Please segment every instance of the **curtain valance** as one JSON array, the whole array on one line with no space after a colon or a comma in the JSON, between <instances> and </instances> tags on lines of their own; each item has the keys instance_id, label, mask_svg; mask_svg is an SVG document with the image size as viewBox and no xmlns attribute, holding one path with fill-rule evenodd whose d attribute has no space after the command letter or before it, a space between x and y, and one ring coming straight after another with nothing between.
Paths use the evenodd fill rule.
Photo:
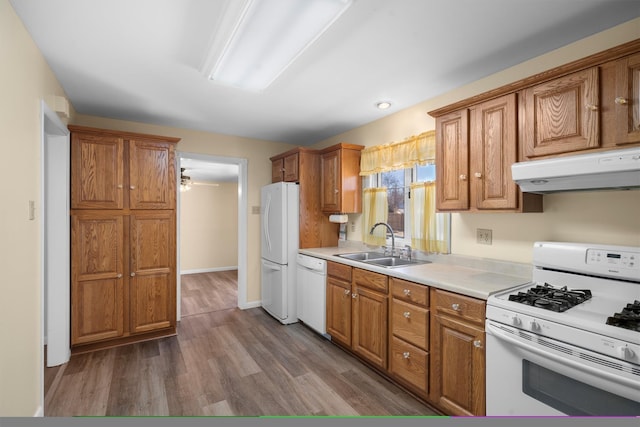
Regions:
<instances>
[{"instance_id":1,"label":"curtain valance","mask_svg":"<svg viewBox=\"0 0 640 427\"><path fill-rule=\"evenodd\" d=\"M361 152L361 168L360 175L362 176L399 169L412 168L416 163L422 165L427 164L431 164L435 162L435 131L428 131L419 135L410 137L401 142L397 142L366 148Z\"/></svg>"}]
</instances>

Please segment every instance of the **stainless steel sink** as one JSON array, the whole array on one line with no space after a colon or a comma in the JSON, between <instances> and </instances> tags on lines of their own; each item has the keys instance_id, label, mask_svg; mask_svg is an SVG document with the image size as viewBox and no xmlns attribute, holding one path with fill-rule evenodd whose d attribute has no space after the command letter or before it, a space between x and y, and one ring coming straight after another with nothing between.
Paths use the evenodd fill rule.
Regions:
<instances>
[{"instance_id":1,"label":"stainless steel sink","mask_svg":"<svg viewBox=\"0 0 640 427\"><path fill-rule=\"evenodd\" d=\"M397 257L383 257L385 258L374 259L366 262L369 264L381 266L389 268L416 265L425 264L431 261L417 260L413 260L415 259L410 260L404 259Z\"/></svg>"},{"instance_id":2,"label":"stainless steel sink","mask_svg":"<svg viewBox=\"0 0 640 427\"><path fill-rule=\"evenodd\" d=\"M373 265L380 266L387 268L399 267L417 265L428 263L431 261L417 260L413 259L409 260L395 256L394 257L388 256L380 252L356 252L352 253L336 254L336 256Z\"/></svg>"},{"instance_id":3,"label":"stainless steel sink","mask_svg":"<svg viewBox=\"0 0 640 427\"><path fill-rule=\"evenodd\" d=\"M364 261L371 260L379 258L384 258L386 254L379 252L357 252L353 253L336 254L336 256L358 261Z\"/></svg>"}]
</instances>

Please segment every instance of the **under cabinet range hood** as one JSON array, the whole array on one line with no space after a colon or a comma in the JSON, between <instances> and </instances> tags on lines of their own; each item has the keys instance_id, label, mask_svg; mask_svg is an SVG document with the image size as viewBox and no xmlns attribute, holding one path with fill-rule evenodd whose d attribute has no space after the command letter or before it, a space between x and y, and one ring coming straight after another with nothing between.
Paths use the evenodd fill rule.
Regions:
<instances>
[{"instance_id":1,"label":"under cabinet range hood","mask_svg":"<svg viewBox=\"0 0 640 427\"><path fill-rule=\"evenodd\" d=\"M538 193L543 194L564 191L572 191L606 189L623 189L640 188L640 147L622 149L548 159L520 162L512 164L512 178L520 187L523 192Z\"/></svg>"}]
</instances>

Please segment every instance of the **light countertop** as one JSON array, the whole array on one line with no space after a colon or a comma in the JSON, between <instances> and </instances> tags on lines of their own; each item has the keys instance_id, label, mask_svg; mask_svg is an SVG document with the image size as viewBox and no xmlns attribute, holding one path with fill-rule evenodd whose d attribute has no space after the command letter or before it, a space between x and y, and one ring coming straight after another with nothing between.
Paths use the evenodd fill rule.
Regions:
<instances>
[{"instance_id":1,"label":"light countertop","mask_svg":"<svg viewBox=\"0 0 640 427\"><path fill-rule=\"evenodd\" d=\"M368 249L355 249L351 247L327 247L319 248L300 249L299 253L380 273L390 276L485 300L494 293L526 283L531 280L531 265L480 258L451 255L431 255L418 258L430 261L430 263L401 267L387 268L364 263L336 256L338 254L362 251Z\"/></svg>"}]
</instances>

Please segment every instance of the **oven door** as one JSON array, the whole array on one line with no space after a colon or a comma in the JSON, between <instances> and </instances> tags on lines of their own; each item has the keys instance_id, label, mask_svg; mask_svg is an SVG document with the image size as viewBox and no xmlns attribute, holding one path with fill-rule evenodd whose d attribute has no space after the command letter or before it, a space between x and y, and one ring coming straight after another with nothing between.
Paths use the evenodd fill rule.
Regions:
<instances>
[{"instance_id":1,"label":"oven door","mask_svg":"<svg viewBox=\"0 0 640 427\"><path fill-rule=\"evenodd\" d=\"M515 416L567 415L580 416L640 416L640 367L635 365L508 326L487 319L486 326L486 415Z\"/></svg>"}]
</instances>

